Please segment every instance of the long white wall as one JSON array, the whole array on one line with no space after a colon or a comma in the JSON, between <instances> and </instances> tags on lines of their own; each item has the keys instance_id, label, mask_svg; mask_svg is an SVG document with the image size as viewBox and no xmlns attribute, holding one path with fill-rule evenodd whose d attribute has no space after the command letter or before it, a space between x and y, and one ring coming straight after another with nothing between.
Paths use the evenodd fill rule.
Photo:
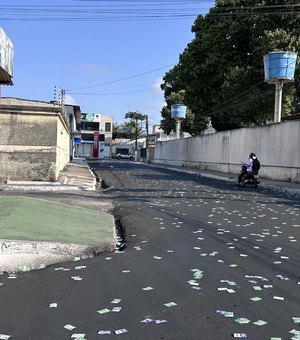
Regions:
<instances>
[{"instance_id":1,"label":"long white wall","mask_svg":"<svg viewBox=\"0 0 300 340\"><path fill-rule=\"evenodd\" d=\"M249 153L253 152L257 155L261 163L260 175L267 178L281 180L300 182L300 120L293 120L283 122L260 126L253 128L245 128L215 133L201 136L155 143L155 156L151 161L158 163L170 164L182 166L192 166L204 170L208 170L219 171L227 173L238 173L242 162L247 161Z\"/></svg>"}]
</instances>

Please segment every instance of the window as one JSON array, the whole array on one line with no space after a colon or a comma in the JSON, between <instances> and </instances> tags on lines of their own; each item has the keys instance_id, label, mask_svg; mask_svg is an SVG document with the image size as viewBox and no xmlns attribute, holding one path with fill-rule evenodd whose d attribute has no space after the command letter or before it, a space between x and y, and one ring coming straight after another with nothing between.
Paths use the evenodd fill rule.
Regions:
<instances>
[{"instance_id":1,"label":"window","mask_svg":"<svg viewBox=\"0 0 300 340\"><path fill-rule=\"evenodd\" d=\"M82 141L94 141L94 135L92 134L86 134L82 133L81 136Z\"/></svg>"},{"instance_id":2,"label":"window","mask_svg":"<svg viewBox=\"0 0 300 340\"><path fill-rule=\"evenodd\" d=\"M111 132L111 122L105 122L105 132Z\"/></svg>"},{"instance_id":3,"label":"window","mask_svg":"<svg viewBox=\"0 0 300 340\"><path fill-rule=\"evenodd\" d=\"M81 130L98 131L99 131L99 122L81 122L81 127L80 125Z\"/></svg>"}]
</instances>

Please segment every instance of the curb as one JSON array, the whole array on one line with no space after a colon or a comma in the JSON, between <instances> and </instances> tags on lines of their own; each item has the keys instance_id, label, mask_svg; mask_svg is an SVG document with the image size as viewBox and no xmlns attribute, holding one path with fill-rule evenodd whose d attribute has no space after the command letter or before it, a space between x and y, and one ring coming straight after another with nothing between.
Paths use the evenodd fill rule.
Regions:
<instances>
[{"instance_id":1,"label":"curb","mask_svg":"<svg viewBox=\"0 0 300 340\"><path fill-rule=\"evenodd\" d=\"M115 242L107 242L96 246L51 242L20 241L14 240L0 240L1 244L0 261L0 274L6 272L21 272L44 268L50 265L70 261L90 258L96 256L100 253L114 250L115 246Z\"/></svg>"}]
</instances>

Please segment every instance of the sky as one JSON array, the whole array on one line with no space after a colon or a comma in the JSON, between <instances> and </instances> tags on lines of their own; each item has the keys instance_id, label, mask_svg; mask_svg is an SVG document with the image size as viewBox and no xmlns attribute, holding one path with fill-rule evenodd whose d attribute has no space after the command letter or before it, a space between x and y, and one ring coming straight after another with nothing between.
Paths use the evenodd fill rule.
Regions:
<instances>
[{"instance_id":1,"label":"sky","mask_svg":"<svg viewBox=\"0 0 300 340\"><path fill-rule=\"evenodd\" d=\"M130 111L138 111L149 116L149 125L159 124L161 119L160 112L164 104L164 98L160 86L163 76L179 61L179 56L194 36L190 29L198 14L206 14L210 8L214 6L214 0L131 0L115 1L93 0L1 0L0 9L0 25L14 45L14 61L13 86L1 86L1 96L44 101L59 100L59 89L65 90L65 104L79 105L83 113L96 113L112 116L115 123L123 123L125 114Z\"/></svg>"}]
</instances>

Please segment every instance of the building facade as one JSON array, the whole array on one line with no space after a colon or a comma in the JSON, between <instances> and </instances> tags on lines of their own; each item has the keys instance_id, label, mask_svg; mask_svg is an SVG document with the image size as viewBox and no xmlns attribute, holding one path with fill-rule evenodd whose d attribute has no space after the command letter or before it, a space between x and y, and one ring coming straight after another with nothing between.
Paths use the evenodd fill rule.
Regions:
<instances>
[{"instance_id":1,"label":"building facade","mask_svg":"<svg viewBox=\"0 0 300 340\"><path fill-rule=\"evenodd\" d=\"M1 98L0 109L0 122L1 128L0 137L0 181L13 180L48 181L56 181L60 172L69 162L71 153L70 148L70 137L72 129L70 122L70 112L67 114L65 107L54 103L13 98Z\"/></svg>"},{"instance_id":2,"label":"building facade","mask_svg":"<svg viewBox=\"0 0 300 340\"><path fill-rule=\"evenodd\" d=\"M76 157L91 157L101 159L110 158L112 153L112 129L113 121L112 117L94 113L81 113L80 125L81 141L76 147L75 154Z\"/></svg>"}]
</instances>

